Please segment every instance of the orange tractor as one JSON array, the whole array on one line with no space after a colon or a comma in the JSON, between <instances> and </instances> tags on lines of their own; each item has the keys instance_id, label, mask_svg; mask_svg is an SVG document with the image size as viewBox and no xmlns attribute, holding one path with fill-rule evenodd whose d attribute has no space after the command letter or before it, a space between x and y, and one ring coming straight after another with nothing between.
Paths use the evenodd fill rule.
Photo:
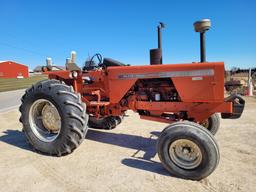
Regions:
<instances>
[{"instance_id":1,"label":"orange tractor","mask_svg":"<svg viewBox=\"0 0 256 192\"><path fill-rule=\"evenodd\" d=\"M205 62L205 31L210 28L210 20L203 20L193 24L196 32L200 32L201 62L185 64L162 64L161 30L164 26L161 22L158 28L158 48L150 50L150 65L140 66L130 66L108 58L102 59L101 54L95 54L81 70L75 63L67 63L67 70L61 71L48 71L49 79L38 82L28 89L22 98L22 103L20 107L21 116L20 120L23 125L23 130L30 144L38 151L49 155L60 156L70 153L77 148L85 138L88 127L102 129L113 129L121 122L127 110L132 110L140 115L141 119L151 120L170 124L162 132L158 139L157 150L160 160L165 168L173 175L183 178L198 180L206 177L214 171L219 161L219 150L214 136L220 125L220 120L217 113L221 113L222 118L228 118L235 119L240 117L243 111L245 102L240 96L234 95L224 98L224 62Z\"/></svg>"}]
</instances>

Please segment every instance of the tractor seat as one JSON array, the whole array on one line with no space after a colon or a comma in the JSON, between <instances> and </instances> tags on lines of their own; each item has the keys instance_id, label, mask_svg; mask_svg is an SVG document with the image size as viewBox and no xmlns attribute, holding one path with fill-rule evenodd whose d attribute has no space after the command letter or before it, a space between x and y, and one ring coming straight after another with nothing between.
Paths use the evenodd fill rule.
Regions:
<instances>
[{"instance_id":1,"label":"tractor seat","mask_svg":"<svg viewBox=\"0 0 256 192\"><path fill-rule=\"evenodd\" d=\"M125 64L110 58L104 58L103 63L101 65L106 67L117 66L128 66Z\"/></svg>"}]
</instances>

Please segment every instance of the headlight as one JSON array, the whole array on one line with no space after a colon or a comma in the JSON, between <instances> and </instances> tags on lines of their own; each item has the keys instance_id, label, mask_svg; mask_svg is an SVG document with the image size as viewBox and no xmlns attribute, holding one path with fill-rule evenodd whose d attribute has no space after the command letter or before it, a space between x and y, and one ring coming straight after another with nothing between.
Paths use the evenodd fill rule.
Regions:
<instances>
[{"instance_id":1,"label":"headlight","mask_svg":"<svg viewBox=\"0 0 256 192\"><path fill-rule=\"evenodd\" d=\"M69 77L72 78L77 78L78 77L78 73L76 71L72 71L71 73L70 71Z\"/></svg>"}]
</instances>

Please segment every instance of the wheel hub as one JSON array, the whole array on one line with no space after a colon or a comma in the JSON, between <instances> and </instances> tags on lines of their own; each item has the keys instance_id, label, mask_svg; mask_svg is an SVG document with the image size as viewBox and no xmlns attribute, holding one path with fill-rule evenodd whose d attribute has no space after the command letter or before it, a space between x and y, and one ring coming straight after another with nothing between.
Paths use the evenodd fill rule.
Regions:
<instances>
[{"instance_id":1,"label":"wheel hub","mask_svg":"<svg viewBox=\"0 0 256 192\"><path fill-rule=\"evenodd\" d=\"M185 169L193 169L199 166L202 160L202 153L200 149L197 144L190 140L186 139L180 139L178 140L177 140L172 143L171 144L169 148L169 155L172 161L178 166Z\"/></svg>"},{"instance_id":2,"label":"wheel hub","mask_svg":"<svg viewBox=\"0 0 256 192\"><path fill-rule=\"evenodd\" d=\"M61 125L60 118L59 114L56 108L53 106L49 104L47 104L43 107L42 112L42 121L45 128L51 132L55 132L59 131Z\"/></svg>"},{"instance_id":3,"label":"wheel hub","mask_svg":"<svg viewBox=\"0 0 256 192\"><path fill-rule=\"evenodd\" d=\"M55 140L58 136L60 132L61 128L61 118L57 109L49 100L43 99L37 99L31 106L29 113L29 122L31 129L37 138L44 142L51 142Z\"/></svg>"}]
</instances>

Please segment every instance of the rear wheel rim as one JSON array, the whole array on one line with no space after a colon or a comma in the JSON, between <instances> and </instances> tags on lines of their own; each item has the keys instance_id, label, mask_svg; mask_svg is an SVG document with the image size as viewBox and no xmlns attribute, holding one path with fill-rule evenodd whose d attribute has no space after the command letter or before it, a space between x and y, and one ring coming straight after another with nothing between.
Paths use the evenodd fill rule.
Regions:
<instances>
[{"instance_id":1,"label":"rear wheel rim","mask_svg":"<svg viewBox=\"0 0 256 192\"><path fill-rule=\"evenodd\" d=\"M202 153L198 145L192 141L187 139L178 139L170 144L169 149L169 154L170 158L175 164L181 168L186 169L193 169L197 167L201 164L202 160Z\"/></svg>"},{"instance_id":2,"label":"rear wheel rim","mask_svg":"<svg viewBox=\"0 0 256 192\"><path fill-rule=\"evenodd\" d=\"M29 123L32 131L36 137L40 140L44 142L51 142L55 140L58 136L60 132L61 128L61 118L59 113L57 109L54 105L53 103L48 100L44 99L38 99L32 104L30 109L29 112Z\"/></svg>"}]
</instances>

